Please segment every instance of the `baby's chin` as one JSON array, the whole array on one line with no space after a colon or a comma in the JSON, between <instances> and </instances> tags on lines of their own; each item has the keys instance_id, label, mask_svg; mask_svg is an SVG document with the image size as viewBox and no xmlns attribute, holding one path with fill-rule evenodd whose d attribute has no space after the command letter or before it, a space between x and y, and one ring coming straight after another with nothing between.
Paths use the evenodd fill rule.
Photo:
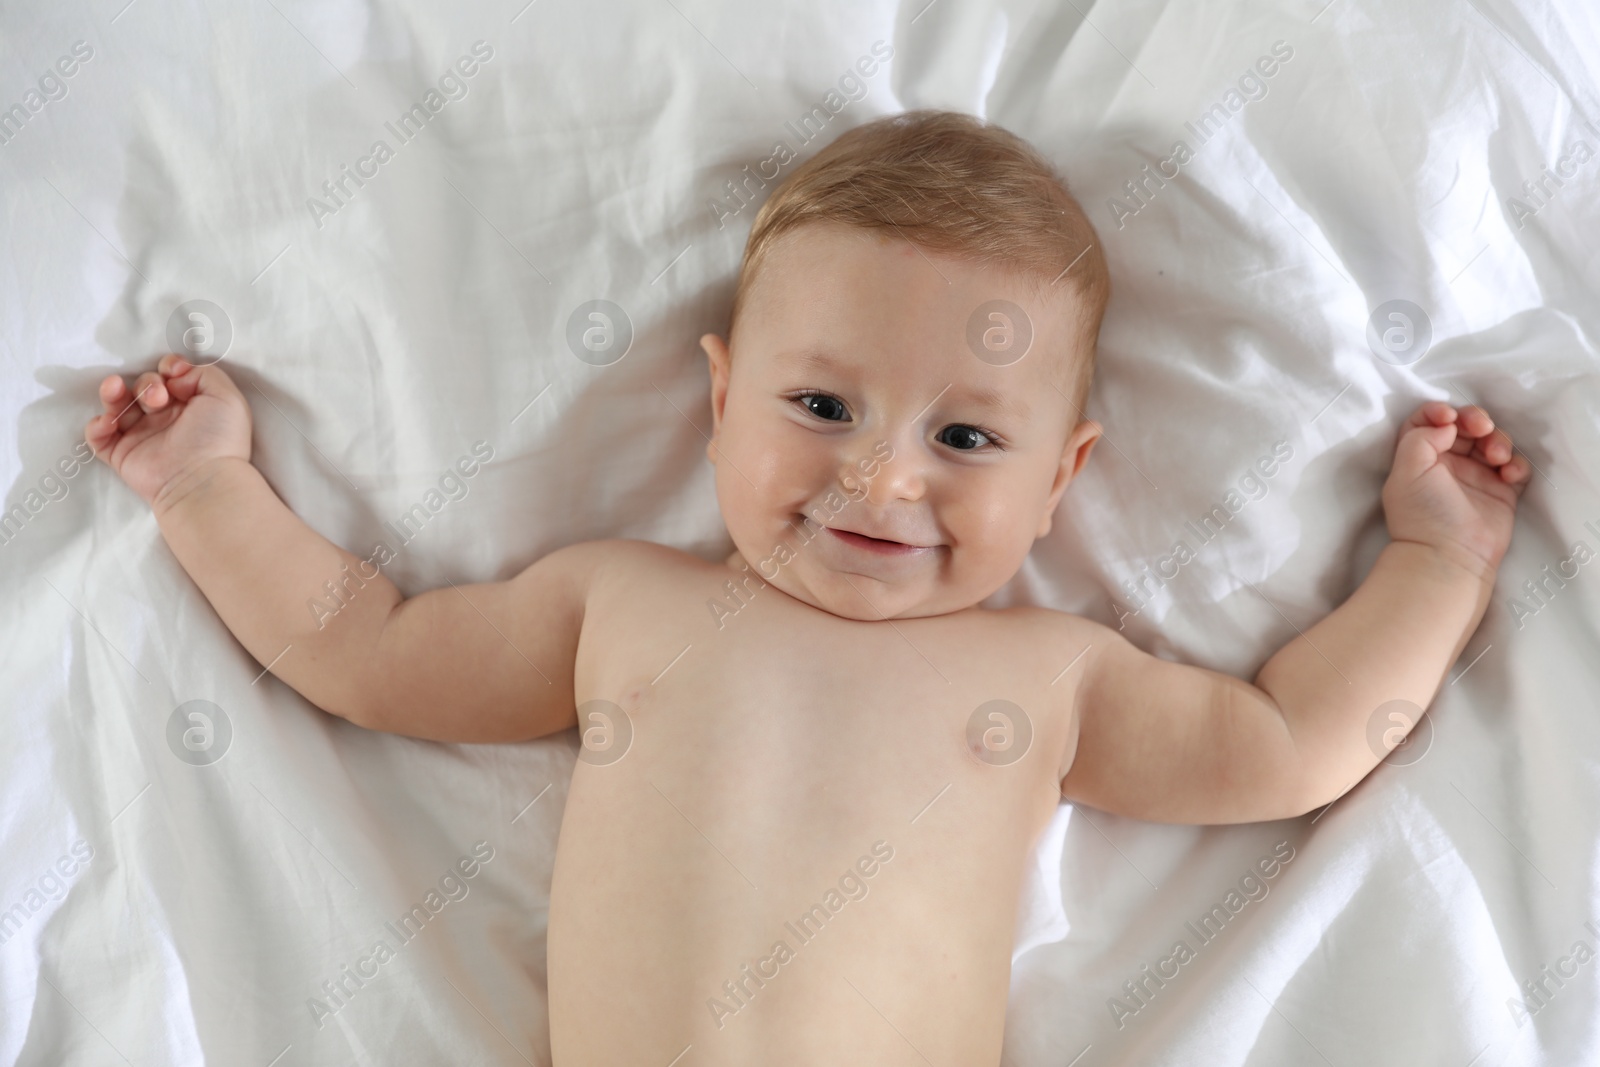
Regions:
<instances>
[{"instance_id":1,"label":"baby's chin","mask_svg":"<svg viewBox=\"0 0 1600 1067\"><path fill-rule=\"evenodd\" d=\"M881 613L876 604L867 604L857 595L836 597L819 598L818 602L807 601L812 606L843 619L866 622L876 622L936 617L954 614L975 606L982 601L948 597L917 598L904 605L885 604Z\"/></svg>"},{"instance_id":2,"label":"baby's chin","mask_svg":"<svg viewBox=\"0 0 1600 1067\"><path fill-rule=\"evenodd\" d=\"M784 568L769 583L788 596L809 606L846 620L869 622L948 615L979 604L985 598L963 593L936 581L893 582L859 574L814 567L802 571L798 568ZM736 569L742 564L736 555L731 562Z\"/></svg>"},{"instance_id":3,"label":"baby's chin","mask_svg":"<svg viewBox=\"0 0 1600 1067\"><path fill-rule=\"evenodd\" d=\"M901 589L885 587L885 583L858 575L836 575L815 583L815 588L808 587L799 589L789 594L818 609L847 620L876 622L891 618L908 618L945 613L929 604L927 596Z\"/></svg>"}]
</instances>

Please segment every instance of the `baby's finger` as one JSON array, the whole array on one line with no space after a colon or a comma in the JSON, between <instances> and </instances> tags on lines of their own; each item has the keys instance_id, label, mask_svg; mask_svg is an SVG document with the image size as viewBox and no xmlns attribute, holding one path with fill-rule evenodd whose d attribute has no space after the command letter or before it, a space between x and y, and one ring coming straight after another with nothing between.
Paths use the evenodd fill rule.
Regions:
<instances>
[{"instance_id":1,"label":"baby's finger","mask_svg":"<svg viewBox=\"0 0 1600 1067\"><path fill-rule=\"evenodd\" d=\"M1495 425L1492 419L1484 409L1477 405L1470 405L1461 409L1460 416L1460 425L1464 436L1474 438L1482 438L1494 431Z\"/></svg>"},{"instance_id":2,"label":"baby's finger","mask_svg":"<svg viewBox=\"0 0 1600 1067\"><path fill-rule=\"evenodd\" d=\"M109 452L120 435L115 418L111 413L104 413L89 420L85 429L85 439L96 456L107 458Z\"/></svg>"},{"instance_id":3,"label":"baby's finger","mask_svg":"<svg viewBox=\"0 0 1600 1067\"><path fill-rule=\"evenodd\" d=\"M1525 488L1531 477L1531 466L1526 459L1519 455L1515 455L1499 468L1499 472L1502 479L1508 484L1520 491Z\"/></svg>"},{"instance_id":4,"label":"baby's finger","mask_svg":"<svg viewBox=\"0 0 1600 1067\"><path fill-rule=\"evenodd\" d=\"M149 395L149 383L145 380L149 375L142 375L135 382L135 389L131 390L118 378L118 387L115 393L115 400L107 406L106 417L114 422L117 432L126 433L143 418L147 410L143 405L144 401Z\"/></svg>"},{"instance_id":5,"label":"baby's finger","mask_svg":"<svg viewBox=\"0 0 1600 1067\"><path fill-rule=\"evenodd\" d=\"M1457 414L1453 407L1443 401L1429 401L1418 407L1401 427L1401 434L1414 427L1430 427L1446 425L1456 420Z\"/></svg>"},{"instance_id":6,"label":"baby's finger","mask_svg":"<svg viewBox=\"0 0 1600 1067\"><path fill-rule=\"evenodd\" d=\"M135 394L138 403L145 412L154 412L165 407L170 398L160 374L156 372L145 372L139 376L135 383Z\"/></svg>"},{"instance_id":7,"label":"baby's finger","mask_svg":"<svg viewBox=\"0 0 1600 1067\"><path fill-rule=\"evenodd\" d=\"M124 404L114 412L108 413L106 417L113 420L118 433L127 433L145 417L145 412L141 405L130 396Z\"/></svg>"},{"instance_id":8,"label":"baby's finger","mask_svg":"<svg viewBox=\"0 0 1600 1067\"><path fill-rule=\"evenodd\" d=\"M110 434L115 435L128 430L141 419L144 413L136 399L136 395L120 375L111 375L101 380L98 391L103 410L102 414L92 421L104 420Z\"/></svg>"},{"instance_id":9,"label":"baby's finger","mask_svg":"<svg viewBox=\"0 0 1600 1067\"><path fill-rule=\"evenodd\" d=\"M1475 451L1482 439L1494 431L1493 421L1482 408L1476 405L1468 405L1460 408L1457 423L1459 436L1450 449L1454 454L1466 456L1475 454L1482 460L1482 454Z\"/></svg>"},{"instance_id":10,"label":"baby's finger","mask_svg":"<svg viewBox=\"0 0 1600 1067\"><path fill-rule=\"evenodd\" d=\"M125 382L120 375L109 375L100 382L98 393L105 413L114 413L118 411L128 402L129 396Z\"/></svg>"},{"instance_id":11,"label":"baby's finger","mask_svg":"<svg viewBox=\"0 0 1600 1067\"><path fill-rule=\"evenodd\" d=\"M1416 478L1435 464L1440 454L1449 451L1457 435L1457 429L1452 423L1441 426L1420 426L1408 428L1398 440L1392 472L1407 480Z\"/></svg>"},{"instance_id":12,"label":"baby's finger","mask_svg":"<svg viewBox=\"0 0 1600 1067\"><path fill-rule=\"evenodd\" d=\"M1496 429L1490 433L1477 439L1472 453L1474 457L1492 467L1499 467L1511 460L1514 451L1510 437L1504 430Z\"/></svg>"},{"instance_id":13,"label":"baby's finger","mask_svg":"<svg viewBox=\"0 0 1600 1067\"><path fill-rule=\"evenodd\" d=\"M163 357L158 367L165 378L165 385L170 395L175 399L182 402L189 402L202 387L202 376L206 368L192 365L176 354Z\"/></svg>"}]
</instances>

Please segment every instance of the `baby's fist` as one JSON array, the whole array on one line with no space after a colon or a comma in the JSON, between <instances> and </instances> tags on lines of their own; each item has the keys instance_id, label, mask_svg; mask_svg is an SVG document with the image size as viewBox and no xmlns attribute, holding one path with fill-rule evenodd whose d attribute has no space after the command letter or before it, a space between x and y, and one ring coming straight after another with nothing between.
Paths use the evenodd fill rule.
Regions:
<instances>
[{"instance_id":1,"label":"baby's fist","mask_svg":"<svg viewBox=\"0 0 1600 1067\"><path fill-rule=\"evenodd\" d=\"M1532 472L1526 459L1514 453L1510 437L1478 405L1457 409L1443 402L1428 402L1417 409L1402 427L1391 473L1383 488L1382 499L1392 539L1426 544L1486 580L1491 580L1509 544L1517 501Z\"/></svg>"},{"instance_id":2,"label":"baby's fist","mask_svg":"<svg viewBox=\"0 0 1600 1067\"><path fill-rule=\"evenodd\" d=\"M248 402L227 374L214 365L193 366L175 354L162 357L155 372L141 374L131 390L119 375L108 376L100 384L99 395L104 411L86 424L85 436L88 443L146 503L156 505L164 490L208 461L224 456L249 460L251 451L251 417Z\"/></svg>"}]
</instances>

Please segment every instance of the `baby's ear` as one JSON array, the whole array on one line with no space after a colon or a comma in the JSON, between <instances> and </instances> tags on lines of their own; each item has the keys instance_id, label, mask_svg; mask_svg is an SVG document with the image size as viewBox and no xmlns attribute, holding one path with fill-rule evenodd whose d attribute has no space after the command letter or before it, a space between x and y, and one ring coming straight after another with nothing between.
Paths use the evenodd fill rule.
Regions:
<instances>
[{"instance_id":1,"label":"baby's ear","mask_svg":"<svg viewBox=\"0 0 1600 1067\"><path fill-rule=\"evenodd\" d=\"M1036 537L1041 538L1048 534L1051 528L1053 515L1067 486L1080 473L1096 443L1103 435L1103 428L1096 421L1085 419L1078 423L1065 442L1061 458Z\"/></svg>"},{"instance_id":2,"label":"baby's ear","mask_svg":"<svg viewBox=\"0 0 1600 1067\"><path fill-rule=\"evenodd\" d=\"M712 333L705 333L699 340L700 346L707 355L714 375L720 367L725 374L729 361L729 351L726 341L719 335Z\"/></svg>"},{"instance_id":3,"label":"baby's ear","mask_svg":"<svg viewBox=\"0 0 1600 1067\"><path fill-rule=\"evenodd\" d=\"M711 402L713 418L713 441L720 427L728 388L730 366L730 351L723 338L713 333L707 333L700 338L700 345L708 357L711 380ZM708 443L708 457L711 456L711 447Z\"/></svg>"},{"instance_id":4,"label":"baby's ear","mask_svg":"<svg viewBox=\"0 0 1600 1067\"><path fill-rule=\"evenodd\" d=\"M1083 419L1069 436L1064 448L1062 460L1063 466L1069 468L1068 481L1076 477L1085 465L1094 446L1103 436L1103 427L1097 422L1090 419Z\"/></svg>"}]
</instances>

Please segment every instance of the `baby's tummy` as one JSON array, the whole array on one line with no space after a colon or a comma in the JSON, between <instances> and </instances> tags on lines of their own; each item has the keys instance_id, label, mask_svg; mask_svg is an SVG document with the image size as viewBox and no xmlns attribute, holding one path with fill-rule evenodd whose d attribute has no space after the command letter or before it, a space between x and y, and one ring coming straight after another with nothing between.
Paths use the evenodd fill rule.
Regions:
<instances>
[{"instance_id":1,"label":"baby's tummy","mask_svg":"<svg viewBox=\"0 0 1600 1067\"><path fill-rule=\"evenodd\" d=\"M699 760L674 760L670 744L605 765L578 764L567 803L552 888L548 937L550 1028L555 1066L868 1063L967 1066L999 1063L1017 893L1030 835L1014 794L987 788L980 767L957 766L920 784L881 767L876 775L831 769L831 775L795 770L801 763L701 752ZM922 792L935 803L919 813Z\"/></svg>"}]
</instances>

